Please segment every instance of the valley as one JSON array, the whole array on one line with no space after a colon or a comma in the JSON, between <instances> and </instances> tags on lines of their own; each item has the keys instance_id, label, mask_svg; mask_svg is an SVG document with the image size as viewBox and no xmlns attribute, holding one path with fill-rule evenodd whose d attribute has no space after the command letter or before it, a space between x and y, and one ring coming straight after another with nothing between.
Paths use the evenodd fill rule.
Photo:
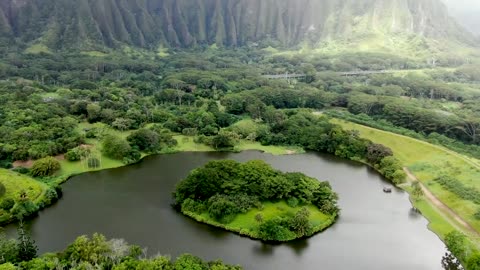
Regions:
<instances>
[{"instance_id":1,"label":"valley","mask_svg":"<svg viewBox=\"0 0 480 270\"><path fill-rule=\"evenodd\" d=\"M362 0L358 1L308 0L193 0L118 0L0 0L0 226L0 269L215 269L316 269L320 264L328 269L417 269L480 270L480 48L478 38L442 0Z\"/></svg>"}]
</instances>

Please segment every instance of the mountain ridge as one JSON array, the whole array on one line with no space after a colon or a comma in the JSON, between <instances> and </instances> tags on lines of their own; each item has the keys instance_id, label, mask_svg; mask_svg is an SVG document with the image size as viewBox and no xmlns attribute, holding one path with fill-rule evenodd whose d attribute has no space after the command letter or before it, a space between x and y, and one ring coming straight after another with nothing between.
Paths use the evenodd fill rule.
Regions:
<instances>
[{"instance_id":1,"label":"mountain ridge","mask_svg":"<svg viewBox=\"0 0 480 270\"><path fill-rule=\"evenodd\" d=\"M268 41L279 47L290 47L305 43L315 46L322 42L344 38L354 39L379 32L389 34L402 33L435 39L451 39L468 44L474 44L473 38L463 29L451 19L445 6L440 0L307 0L0 0L0 36L14 39L24 43L41 43L52 49L85 48L117 47L123 44L144 48L155 48L159 46L178 47L189 47L214 44L233 47Z\"/></svg>"}]
</instances>

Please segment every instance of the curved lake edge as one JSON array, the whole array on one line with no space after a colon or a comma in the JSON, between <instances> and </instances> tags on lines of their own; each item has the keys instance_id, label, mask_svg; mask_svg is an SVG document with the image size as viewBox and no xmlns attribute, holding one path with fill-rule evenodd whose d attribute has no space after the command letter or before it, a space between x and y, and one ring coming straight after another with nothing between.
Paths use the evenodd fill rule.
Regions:
<instances>
[{"instance_id":1,"label":"curved lake edge","mask_svg":"<svg viewBox=\"0 0 480 270\"><path fill-rule=\"evenodd\" d=\"M53 201L49 204L45 204L37 211L31 214L27 219L37 217L39 212L59 202L62 196L61 186L72 178L85 174L96 173L109 170L113 170L135 165L144 162L145 159L157 156L166 156L181 153L239 153L252 151L274 156L278 156L301 155L310 152L324 154L338 158L346 162L351 162L368 167L393 186L406 192L409 194L409 200L413 208L415 208L415 201L411 192L400 185L396 185L390 181L385 179L378 169L366 162L361 160L352 160L339 157L333 154L314 151L309 151L302 149L304 151L296 151L290 152L288 150L281 154L277 154L257 148L239 150L229 150L199 151L190 150L151 154L147 154L141 157L138 161L113 167L88 170L81 172L57 176L53 182L54 184L54 188L59 189L59 195L58 199ZM19 221L15 218L0 224L0 227L8 225ZM427 229L432 232L443 242L443 240L435 230L427 226ZM430 223L429 217L424 215L420 210L420 214ZM326 228L318 232L321 232L335 224L335 221ZM274 146L280 148L286 148L289 146ZM199 222L203 223L190 216L187 216ZM222 228L212 224L208 224L220 228ZM248 235L244 235L242 236L249 237ZM334 218L337 219L338 215ZM259 240L254 238L252 239Z\"/></svg>"},{"instance_id":2,"label":"curved lake edge","mask_svg":"<svg viewBox=\"0 0 480 270\"><path fill-rule=\"evenodd\" d=\"M330 155L311 151L301 155L282 156L263 154L259 151L246 151L239 153L218 153L206 151L153 156L127 168L97 171L75 177L65 184L62 202L42 211L37 218L25 222L43 254L62 250L79 235L92 235L95 231L104 234L111 239L121 238L160 254L170 254L173 258L185 253L194 254L206 260L221 258L226 262L242 265L247 269L258 269L257 265L263 265L265 270L284 269L313 269L313 261L325 264L331 270L342 270L354 265L364 265L373 270L381 270L380 266L392 266L391 270L402 270L404 266L415 266L409 269L435 270L445 252L443 243L429 230L425 230L428 221L417 212L412 211L407 193L395 187L392 194L382 193L382 186L390 184L371 168L355 162ZM302 172L317 179L328 179L340 197L342 213L335 224L324 232L307 239L300 239L285 243L263 243L198 222L177 212L171 205L171 191L177 181L184 178L189 171L202 166L209 161L225 159L243 162L250 160L263 160L285 172ZM7 234L14 238L16 228L14 224L6 227ZM351 254L350 259L332 260L345 252ZM400 254L409 260L402 260L391 254ZM409 247L414 243L417 248Z\"/></svg>"},{"instance_id":3,"label":"curved lake edge","mask_svg":"<svg viewBox=\"0 0 480 270\"><path fill-rule=\"evenodd\" d=\"M283 241L277 240L276 241L272 240L264 240L256 236L241 229L234 228L230 226L216 222L203 218L199 215L192 212L184 211L178 211L182 214L194 220L199 223L204 224L218 228L250 239L263 242L263 243L274 244L288 243L294 241L300 240L307 239L316 235L322 232L333 226L338 219L339 215L338 213L328 218L327 222L313 228L310 234L288 240Z\"/></svg>"}]
</instances>

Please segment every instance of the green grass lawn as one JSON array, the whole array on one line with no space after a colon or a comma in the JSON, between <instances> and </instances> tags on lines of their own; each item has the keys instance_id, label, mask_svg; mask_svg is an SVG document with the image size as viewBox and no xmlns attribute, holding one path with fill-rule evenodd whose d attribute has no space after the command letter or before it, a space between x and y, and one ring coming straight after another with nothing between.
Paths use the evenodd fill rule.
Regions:
<instances>
[{"instance_id":1,"label":"green grass lawn","mask_svg":"<svg viewBox=\"0 0 480 270\"><path fill-rule=\"evenodd\" d=\"M101 142L97 139L87 139L86 142L89 146L91 150L101 161L101 168L91 169L86 166L85 162L72 162L65 160L60 160L61 169L56 175L64 177L81 173L86 172L120 167L125 165L122 161L111 159L102 154L101 147ZM257 142L253 142L246 140L240 140L233 150L237 152L249 150L257 150L275 155L294 154L303 152L303 149L296 147L268 146L264 146ZM215 151L215 149L207 145L194 142L194 137L182 135L173 135L174 139L178 142L177 146L171 149L166 150L166 152L208 152ZM107 134L106 133L115 135L124 138L128 137L132 131L121 131L115 130L102 123L91 124L84 122L78 125L77 129L81 134L85 130L95 128L101 130L101 133Z\"/></svg>"},{"instance_id":2,"label":"green grass lawn","mask_svg":"<svg viewBox=\"0 0 480 270\"><path fill-rule=\"evenodd\" d=\"M0 169L0 183L5 186L5 192L0 198L0 203L6 198L12 199L17 203L21 195L24 191L28 197L32 202L37 203L42 200L44 194L49 187L45 184L27 176L22 175L12 171L4 169ZM4 210L0 209L0 222L1 224L10 222L12 219L12 215L8 212Z\"/></svg>"},{"instance_id":3,"label":"green grass lawn","mask_svg":"<svg viewBox=\"0 0 480 270\"><path fill-rule=\"evenodd\" d=\"M480 190L480 161L475 159L464 156L447 149L408 137L336 119L331 121L347 129L359 131L361 137L368 139L376 143L379 143L389 147L393 150L395 156L412 171L415 175L437 198L449 207L466 221L480 233L480 220L475 219L474 215L480 208L480 206L470 201L463 200L453 193L445 189L433 180L439 176L446 175L454 177L465 185L473 189ZM437 215L424 202L419 204L419 208L423 208L422 213L432 222L429 227L442 237L450 230L454 228L446 224L445 218Z\"/></svg>"},{"instance_id":4,"label":"green grass lawn","mask_svg":"<svg viewBox=\"0 0 480 270\"><path fill-rule=\"evenodd\" d=\"M41 195L48 187L47 185L34 179L24 175L22 175L12 171L4 169L0 169L0 182L5 186L6 190L5 195L1 196L0 200L7 198L18 199L22 192L26 192L27 196L33 201Z\"/></svg>"},{"instance_id":5,"label":"green grass lawn","mask_svg":"<svg viewBox=\"0 0 480 270\"><path fill-rule=\"evenodd\" d=\"M247 212L248 213L238 214L229 224L223 224L218 222L211 218L207 212L200 215L192 213L184 213L187 215L200 222L206 223L211 225L254 238L259 238L258 233L258 229L260 224L255 218L256 214L261 214L264 221L277 217L292 217L304 206L291 207L284 201L277 202L262 202L263 208L261 209L254 208ZM310 222L316 233L324 230L333 224L335 220L334 217L324 214L316 207L312 205L306 206L310 213Z\"/></svg>"}]
</instances>

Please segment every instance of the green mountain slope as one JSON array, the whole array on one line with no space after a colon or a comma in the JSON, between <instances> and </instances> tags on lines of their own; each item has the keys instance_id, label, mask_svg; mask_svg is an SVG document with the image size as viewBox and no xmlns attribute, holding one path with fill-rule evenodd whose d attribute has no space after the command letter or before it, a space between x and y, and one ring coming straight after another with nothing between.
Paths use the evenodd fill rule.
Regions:
<instances>
[{"instance_id":1,"label":"green mountain slope","mask_svg":"<svg viewBox=\"0 0 480 270\"><path fill-rule=\"evenodd\" d=\"M214 44L228 46L241 46L258 42L269 42L275 46L289 47L301 44L308 44L314 46L333 40L344 39L353 40L360 39L373 35L409 35L431 39L447 39L462 43L474 44L474 40L470 35L451 20L442 0L245 0L0 0L0 35L5 39L29 44L40 43L51 49L116 47L124 44L145 48L155 48L159 46L188 47L203 44Z\"/></svg>"}]
</instances>

